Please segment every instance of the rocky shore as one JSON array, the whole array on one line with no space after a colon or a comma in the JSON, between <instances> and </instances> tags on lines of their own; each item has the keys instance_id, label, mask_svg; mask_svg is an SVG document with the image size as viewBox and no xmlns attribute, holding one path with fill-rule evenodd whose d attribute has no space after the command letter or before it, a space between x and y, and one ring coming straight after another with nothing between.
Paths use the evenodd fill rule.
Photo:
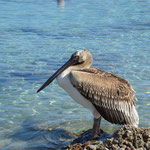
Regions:
<instances>
[{"instance_id":1,"label":"rocky shore","mask_svg":"<svg viewBox=\"0 0 150 150\"><path fill-rule=\"evenodd\" d=\"M89 140L89 135L91 131L90 130L85 132L80 135L80 137L74 140L71 145L64 147L64 149L69 150L150 150L150 128L137 128L127 125L124 126L118 130L111 136L107 135L109 136L103 141L101 141L101 138L97 140Z\"/></svg>"}]
</instances>

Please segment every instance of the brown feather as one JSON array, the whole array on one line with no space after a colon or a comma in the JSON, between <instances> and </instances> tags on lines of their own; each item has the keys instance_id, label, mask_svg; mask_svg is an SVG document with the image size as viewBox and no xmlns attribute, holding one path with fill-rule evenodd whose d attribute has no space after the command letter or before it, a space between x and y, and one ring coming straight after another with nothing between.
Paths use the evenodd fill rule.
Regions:
<instances>
[{"instance_id":1,"label":"brown feather","mask_svg":"<svg viewBox=\"0 0 150 150\"><path fill-rule=\"evenodd\" d=\"M136 98L134 94L134 91L131 85L124 79L112 73L105 72L97 68L87 68L89 69L84 69L71 72L69 77L72 84L80 93L82 95L90 101L91 101L97 110L102 116L103 118L112 123L119 124L138 124L138 115L136 114L137 115L134 114L135 108L134 99Z\"/></svg>"}]
</instances>

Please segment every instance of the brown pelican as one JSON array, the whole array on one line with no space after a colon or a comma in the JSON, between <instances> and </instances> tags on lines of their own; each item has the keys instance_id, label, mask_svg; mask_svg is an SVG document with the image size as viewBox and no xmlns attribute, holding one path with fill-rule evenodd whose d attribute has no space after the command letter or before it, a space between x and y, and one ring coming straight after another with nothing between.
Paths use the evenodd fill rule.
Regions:
<instances>
[{"instance_id":1,"label":"brown pelican","mask_svg":"<svg viewBox=\"0 0 150 150\"><path fill-rule=\"evenodd\" d=\"M134 91L132 87L129 82L122 78L112 73L106 72L94 67L91 67L92 63L92 55L88 50L84 49L85 50L79 50L72 54L71 58L46 81L37 92L41 91L43 89L47 86L56 78L59 85L78 103L91 110L94 116L93 133L93 137L97 137L100 133L100 127L101 117L110 122L114 124L129 124L138 127L139 121L138 113L137 113L134 102L135 98Z\"/></svg>"}]
</instances>

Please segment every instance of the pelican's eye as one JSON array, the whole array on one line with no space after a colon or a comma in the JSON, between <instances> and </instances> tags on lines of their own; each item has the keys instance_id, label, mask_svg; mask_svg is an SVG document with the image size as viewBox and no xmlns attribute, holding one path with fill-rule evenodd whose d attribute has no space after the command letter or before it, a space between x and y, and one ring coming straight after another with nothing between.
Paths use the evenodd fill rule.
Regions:
<instances>
[{"instance_id":1,"label":"pelican's eye","mask_svg":"<svg viewBox=\"0 0 150 150\"><path fill-rule=\"evenodd\" d=\"M79 58L79 56L74 56L73 60L76 62L78 62Z\"/></svg>"}]
</instances>

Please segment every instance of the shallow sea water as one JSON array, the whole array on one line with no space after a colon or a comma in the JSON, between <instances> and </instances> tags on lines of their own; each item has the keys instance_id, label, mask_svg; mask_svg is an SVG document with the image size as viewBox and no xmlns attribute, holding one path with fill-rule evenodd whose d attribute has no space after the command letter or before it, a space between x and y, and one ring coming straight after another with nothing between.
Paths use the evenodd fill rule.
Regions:
<instances>
[{"instance_id":1,"label":"shallow sea water","mask_svg":"<svg viewBox=\"0 0 150 150\"><path fill-rule=\"evenodd\" d=\"M82 0L66 0L64 4L59 5L56 0L25 0L0 0L0 149L5 150L33 150L53 148L58 149L63 145L67 144L67 140L73 139L72 134L79 131L88 129L92 127L92 115L90 111L77 104L59 87L55 81L48 87L36 95L36 90L63 64L67 61L71 54L77 50L85 48L89 49L93 55L94 60L93 65L107 71L112 72L128 80L135 90L138 101L136 101L137 109L140 119L139 127L150 127L150 35L150 2L146 0L122 1ZM109 123L103 119L101 127L105 132L112 133L118 126Z\"/></svg>"}]
</instances>

